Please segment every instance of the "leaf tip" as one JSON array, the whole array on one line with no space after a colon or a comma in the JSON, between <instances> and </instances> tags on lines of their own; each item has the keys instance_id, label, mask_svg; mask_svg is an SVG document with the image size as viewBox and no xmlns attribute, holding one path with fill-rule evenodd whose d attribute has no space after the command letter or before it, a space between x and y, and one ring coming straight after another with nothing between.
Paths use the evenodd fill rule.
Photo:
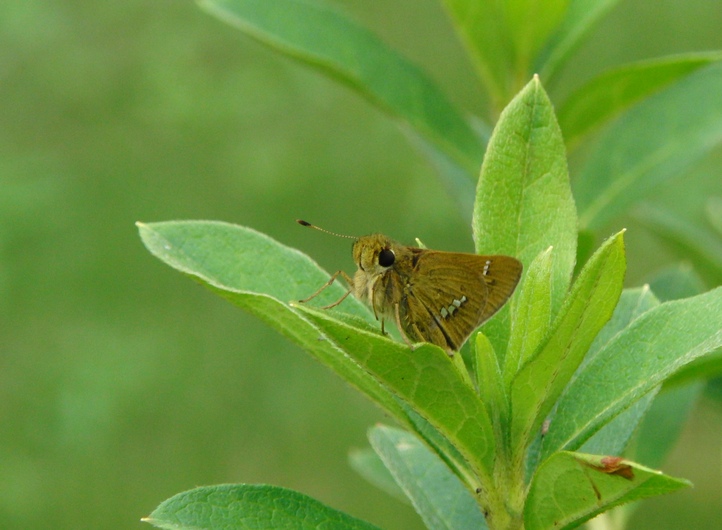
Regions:
<instances>
[{"instance_id":1,"label":"leaf tip","mask_svg":"<svg viewBox=\"0 0 722 530\"><path fill-rule=\"evenodd\" d=\"M536 90L542 90L542 92L544 92L543 85L540 78L539 74L535 73L532 77L530 81L528 82L527 87Z\"/></svg>"},{"instance_id":2,"label":"leaf tip","mask_svg":"<svg viewBox=\"0 0 722 530\"><path fill-rule=\"evenodd\" d=\"M617 240L623 240L627 230L626 228L622 228L608 239L612 239L616 241Z\"/></svg>"}]
</instances>

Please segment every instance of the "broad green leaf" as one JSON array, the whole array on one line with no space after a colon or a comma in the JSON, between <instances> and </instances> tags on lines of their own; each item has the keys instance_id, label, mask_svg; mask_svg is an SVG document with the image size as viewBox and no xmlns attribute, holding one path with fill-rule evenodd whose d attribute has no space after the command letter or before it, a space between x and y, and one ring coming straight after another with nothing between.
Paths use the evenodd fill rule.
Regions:
<instances>
[{"instance_id":1,"label":"broad green leaf","mask_svg":"<svg viewBox=\"0 0 722 530\"><path fill-rule=\"evenodd\" d=\"M654 276L650 283L651 290L664 301L678 299L693 296L701 293L706 289L703 281L690 264L685 262L662 270ZM722 350L718 350L693 361L674 373L665 383L665 391L670 390L672 386L687 385L703 379L710 379L722 375ZM657 465L646 462L642 460L646 465Z\"/></svg>"},{"instance_id":2,"label":"broad green leaf","mask_svg":"<svg viewBox=\"0 0 722 530\"><path fill-rule=\"evenodd\" d=\"M271 529L317 530L321 528L342 528L350 530L379 530L376 526L329 507L312 498L289 489L266 485L228 484L196 488L176 495L162 503L144 520L159 528L170 530L224 530L233 529L242 530Z\"/></svg>"},{"instance_id":3,"label":"broad green leaf","mask_svg":"<svg viewBox=\"0 0 722 530\"><path fill-rule=\"evenodd\" d=\"M588 519L615 506L649 497L670 493L691 485L688 481L671 477L633 462L613 457L604 457L577 453L561 452L555 454L540 466L531 483L524 511L525 530L563 530L575 528Z\"/></svg>"},{"instance_id":4,"label":"broad green leaf","mask_svg":"<svg viewBox=\"0 0 722 530\"><path fill-rule=\"evenodd\" d=\"M666 209L648 204L643 204L634 210L633 214L635 218L669 244L679 254L682 259L693 261L700 271L705 273L717 283L722 282L722 239L714 231L703 225L686 220Z\"/></svg>"},{"instance_id":5,"label":"broad green leaf","mask_svg":"<svg viewBox=\"0 0 722 530\"><path fill-rule=\"evenodd\" d=\"M624 290L611 318L595 338L576 373L581 373L602 347L608 343L612 338L642 314L660 303L647 287ZM620 454L627 445L631 436L648 408L656 392L656 388L636 404L606 425L589 440L582 448L583 452L598 454ZM565 410L556 409L552 414L549 421L550 429L554 428L556 421L556 414L564 414ZM542 448L540 443L539 452L541 457Z\"/></svg>"},{"instance_id":6,"label":"broad green leaf","mask_svg":"<svg viewBox=\"0 0 722 530\"><path fill-rule=\"evenodd\" d=\"M311 2L300 0L199 0L200 6L277 51L319 70L330 77L349 86L382 110L405 123L429 143L464 169L467 175L476 175L482 158L482 144L475 133L429 76L418 67L382 42L378 37L337 10L321 1Z\"/></svg>"},{"instance_id":7,"label":"broad green leaf","mask_svg":"<svg viewBox=\"0 0 722 530\"><path fill-rule=\"evenodd\" d=\"M581 451L593 454L609 454L618 455L622 453L643 417L651 405L658 390L658 386L616 417L595 434L582 446ZM577 373L582 373L587 365L606 344L617 334L624 330L633 321L650 309L657 306L659 302L649 288L647 286L640 288L628 289L623 292L610 320L596 337ZM556 417L552 416L551 421L553 425Z\"/></svg>"},{"instance_id":8,"label":"broad green leaf","mask_svg":"<svg viewBox=\"0 0 722 530\"><path fill-rule=\"evenodd\" d=\"M504 254L517 257L527 266L543 251L550 246L554 247L551 281L551 297L552 317L556 314L568 289L576 255L576 212L569 185L564 144L551 104L536 76L514 99L503 112L489 142L478 185L472 225L477 253L483 254ZM489 338L498 354L503 357L510 332L509 307L503 309L484 327L484 332Z\"/></svg>"},{"instance_id":9,"label":"broad green leaf","mask_svg":"<svg viewBox=\"0 0 722 530\"><path fill-rule=\"evenodd\" d=\"M722 91L722 64L718 62L697 71L635 106L604 131L588 156L578 178L574 183L575 195L580 212L580 227L585 229L597 230L668 179L681 175L683 171L708 153L722 141L722 98L717 97Z\"/></svg>"},{"instance_id":10,"label":"broad green leaf","mask_svg":"<svg viewBox=\"0 0 722 530\"><path fill-rule=\"evenodd\" d=\"M640 425L632 447L624 455L651 467L658 467L662 465L666 456L676 442L693 406L704 389L704 381L686 379L698 379L711 376L706 366L699 366L700 373L694 374L695 366L714 357L709 354L688 364L667 380L653 402ZM689 265L678 265L664 270L657 274L650 283L651 290L663 301L679 299L700 294L704 289L703 282Z\"/></svg>"},{"instance_id":11,"label":"broad green leaf","mask_svg":"<svg viewBox=\"0 0 722 530\"><path fill-rule=\"evenodd\" d=\"M623 66L599 75L570 95L559 108L558 119L568 147L572 149L588 134L614 119L634 104L707 65L722 60L722 54L716 53L689 54L653 59Z\"/></svg>"},{"instance_id":12,"label":"broad green leaf","mask_svg":"<svg viewBox=\"0 0 722 530\"><path fill-rule=\"evenodd\" d=\"M409 503L409 499L404 492L398 485L392 475L378 455L370 448L364 448L362 449L352 449L349 453L349 463L352 468L370 483L388 494L405 503Z\"/></svg>"},{"instance_id":13,"label":"broad green leaf","mask_svg":"<svg viewBox=\"0 0 722 530\"><path fill-rule=\"evenodd\" d=\"M142 241L151 253L172 267L218 288L265 295L283 301L299 300L313 293L328 280L329 275L307 256L295 249L285 246L266 235L249 228L218 221L195 221L189 220L152 223L137 223ZM339 282L335 282L313 300L321 305L329 304L341 297L348 289ZM374 321L365 306L357 299L349 298L344 303L345 311Z\"/></svg>"},{"instance_id":14,"label":"broad green leaf","mask_svg":"<svg viewBox=\"0 0 722 530\"><path fill-rule=\"evenodd\" d=\"M474 0L443 0L456 29L468 51L472 62L490 94L494 108L499 108L506 103L513 91L513 83L511 67L514 63L514 46L507 21L500 3Z\"/></svg>"},{"instance_id":15,"label":"broad green leaf","mask_svg":"<svg viewBox=\"0 0 722 530\"><path fill-rule=\"evenodd\" d=\"M551 80L556 73L557 69L563 65L574 50L589 33L593 26L617 4L620 0L575 0L570 2L564 18L558 26L557 31L552 35L544 49L538 56L535 71L539 72L542 78Z\"/></svg>"},{"instance_id":16,"label":"broad green leaf","mask_svg":"<svg viewBox=\"0 0 722 530\"><path fill-rule=\"evenodd\" d=\"M328 280L328 275L307 256L251 229L220 222L200 221L179 221L138 225L142 240L151 253L172 267L190 276L240 307L257 316L304 349L348 382L359 389L403 424L407 423L405 414L392 394L331 342L306 318L288 305L288 301L307 297ZM343 304L345 311L358 316L358 325L373 319L367 309L357 300L349 297ZM329 303L343 295L345 290L342 286L333 284L317 297L320 305Z\"/></svg>"},{"instance_id":17,"label":"broad green leaf","mask_svg":"<svg viewBox=\"0 0 722 530\"><path fill-rule=\"evenodd\" d=\"M517 303L513 306L511 335L505 361L504 376L505 388L509 388L511 381L521 367L531 356L536 350L548 331L551 320L551 279L553 252L553 246L538 255L530 265L519 288Z\"/></svg>"},{"instance_id":18,"label":"broad green leaf","mask_svg":"<svg viewBox=\"0 0 722 530\"><path fill-rule=\"evenodd\" d=\"M557 404L558 413L544 441L545 455L561 448L575 450L602 426L661 383L680 368L695 359L722 346L722 287L695 297L667 302L648 310L612 339L571 383Z\"/></svg>"},{"instance_id":19,"label":"broad green leaf","mask_svg":"<svg viewBox=\"0 0 722 530\"><path fill-rule=\"evenodd\" d=\"M597 334L611 317L622 290L625 268L623 232L605 241L584 267L576 281L546 340L541 346L537 354L524 365L512 382L511 395L512 414L511 432L512 450L518 455L530 443L557 399L578 367Z\"/></svg>"},{"instance_id":20,"label":"broad green leaf","mask_svg":"<svg viewBox=\"0 0 722 530\"><path fill-rule=\"evenodd\" d=\"M495 456L495 446L491 423L484 406L471 385L460 376L446 352L433 344L424 343L412 350L408 346L391 340L379 334L352 327L329 316L327 312L318 311L308 307L299 307L301 311L305 314L350 358L363 368L393 393L407 403L445 437L467 461L483 485L488 488L491 483L491 472Z\"/></svg>"},{"instance_id":21,"label":"broad green leaf","mask_svg":"<svg viewBox=\"0 0 722 530\"><path fill-rule=\"evenodd\" d=\"M395 478L399 486L404 490L423 520L427 528L434 530L450 530L483 529L487 528L484 517L472 495L440 459L410 433L394 428L381 425L370 430L369 439L374 449Z\"/></svg>"}]
</instances>

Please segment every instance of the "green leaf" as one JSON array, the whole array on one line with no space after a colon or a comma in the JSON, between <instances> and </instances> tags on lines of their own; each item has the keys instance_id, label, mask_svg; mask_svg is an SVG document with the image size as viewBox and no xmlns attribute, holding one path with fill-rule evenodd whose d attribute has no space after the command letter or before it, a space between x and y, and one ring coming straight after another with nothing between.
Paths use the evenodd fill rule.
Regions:
<instances>
[{"instance_id":1,"label":"green leaf","mask_svg":"<svg viewBox=\"0 0 722 530\"><path fill-rule=\"evenodd\" d=\"M536 64L535 71L539 72L542 78L550 80L555 76L556 72L566 61L571 54L599 20L619 2L619 0L576 0L570 2L564 18L558 26L557 30L550 38L543 51L539 54Z\"/></svg>"},{"instance_id":2,"label":"green leaf","mask_svg":"<svg viewBox=\"0 0 722 530\"><path fill-rule=\"evenodd\" d=\"M722 141L722 100L718 96L722 91L722 65L718 62L688 76L632 108L602 133L589 154L574 187L580 214L580 226L584 229L598 229L668 179L682 174L684 170L704 156Z\"/></svg>"},{"instance_id":3,"label":"green leaf","mask_svg":"<svg viewBox=\"0 0 722 530\"><path fill-rule=\"evenodd\" d=\"M555 454L542 464L533 478L524 511L525 530L562 530L574 528L594 516L615 506L649 497L670 493L691 485L688 481L671 477L633 462L612 457L606 457L566 452Z\"/></svg>"},{"instance_id":4,"label":"green leaf","mask_svg":"<svg viewBox=\"0 0 722 530\"><path fill-rule=\"evenodd\" d=\"M211 530L246 529L251 530L277 528L318 530L320 528L342 528L350 530L378 530L378 527L331 508L312 498L289 489L265 485L229 484L197 488L178 494L163 502L144 520L159 528L170 530Z\"/></svg>"},{"instance_id":5,"label":"green leaf","mask_svg":"<svg viewBox=\"0 0 722 530\"><path fill-rule=\"evenodd\" d=\"M373 447L412 502L416 510L421 516L427 528L434 530L447 530L486 529L487 525L478 505L469 491L439 458L410 433L394 428L381 425L370 430L369 439Z\"/></svg>"},{"instance_id":6,"label":"green leaf","mask_svg":"<svg viewBox=\"0 0 722 530\"><path fill-rule=\"evenodd\" d=\"M507 421L509 411L508 398L497 356L488 338L481 332L476 335L474 354L476 367L477 385L481 401L485 404L493 425L498 426Z\"/></svg>"},{"instance_id":7,"label":"green leaf","mask_svg":"<svg viewBox=\"0 0 722 530\"><path fill-rule=\"evenodd\" d=\"M536 355L524 365L512 382L511 395L512 415L511 438L514 454L520 454L522 449L527 447L582 360L597 334L611 317L622 290L625 268L623 231L606 241L583 268L553 326L551 332Z\"/></svg>"},{"instance_id":8,"label":"green leaf","mask_svg":"<svg viewBox=\"0 0 722 530\"><path fill-rule=\"evenodd\" d=\"M568 147L572 149L590 133L611 121L639 101L704 67L722 59L722 54L716 53L687 54L653 59L623 66L604 73L596 77L570 95L559 108L558 119Z\"/></svg>"},{"instance_id":9,"label":"green leaf","mask_svg":"<svg viewBox=\"0 0 722 530\"><path fill-rule=\"evenodd\" d=\"M432 344L424 343L412 350L407 346L378 334L354 328L329 316L327 312L318 311L308 307L301 307L302 311L349 357L397 396L407 403L447 439L467 461L479 480L488 488L491 483L491 475L495 454L495 446L491 423L483 404L472 387L457 371L447 353Z\"/></svg>"},{"instance_id":10,"label":"green leaf","mask_svg":"<svg viewBox=\"0 0 722 530\"><path fill-rule=\"evenodd\" d=\"M664 269L656 274L650 282L651 290L664 301L679 299L699 294L705 290L704 282L692 267L687 263L681 263ZM665 391L671 390L671 386L688 385L702 379L710 379L722 375L722 350L718 350L695 360L683 367L672 375L665 383ZM656 464L641 460L645 464L652 465Z\"/></svg>"},{"instance_id":11,"label":"green leaf","mask_svg":"<svg viewBox=\"0 0 722 530\"><path fill-rule=\"evenodd\" d=\"M170 266L188 275L240 307L257 316L304 349L370 398L403 424L407 424L406 415L392 394L361 367L352 361L330 341L305 317L288 305L286 301L304 298L313 293L328 280L328 274L305 255L251 229L220 222L200 221L177 221L151 224L137 223L141 237L150 252ZM343 310L357 317L357 325L374 321L369 312L357 299L349 297L343 304ZM340 285L333 284L317 297L319 304L327 304L339 298L347 291Z\"/></svg>"},{"instance_id":12,"label":"green leaf","mask_svg":"<svg viewBox=\"0 0 722 530\"><path fill-rule=\"evenodd\" d=\"M505 361L504 374L505 388L509 388L512 380L520 368L532 355L548 332L551 321L551 294L552 246L538 255L530 265L520 287L517 302L513 308L511 335Z\"/></svg>"},{"instance_id":13,"label":"green leaf","mask_svg":"<svg viewBox=\"0 0 722 530\"><path fill-rule=\"evenodd\" d=\"M580 446L596 431L629 406L652 390L682 366L722 345L722 287L707 293L687 299L666 302L645 312L609 342L571 383L557 404L557 411L565 410L564 414L557 413L552 426L544 440L544 452L548 455L561 448L574 450Z\"/></svg>"},{"instance_id":14,"label":"green leaf","mask_svg":"<svg viewBox=\"0 0 722 530\"><path fill-rule=\"evenodd\" d=\"M264 44L281 53L319 70L330 77L349 86L383 111L400 120L462 169L468 177L476 175L482 158L482 143L472 129L428 75L415 65L382 42L378 37L337 10L319 1L311 2L300 0L199 0L200 6Z\"/></svg>"},{"instance_id":15,"label":"green leaf","mask_svg":"<svg viewBox=\"0 0 722 530\"><path fill-rule=\"evenodd\" d=\"M398 485L393 476L378 455L370 448L364 448L362 449L352 449L349 453L349 463L352 468L370 483L386 493L403 502L409 503L409 499L404 492Z\"/></svg>"},{"instance_id":16,"label":"green leaf","mask_svg":"<svg viewBox=\"0 0 722 530\"><path fill-rule=\"evenodd\" d=\"M639 427L634 443L626 455L643 464L652 467L659 467L676 442L683 427L693 407L704 388L704 382L695 379L712 376L707 365L713 358L714 354L708 354L686 365L667 380L655 398ZM655 275L650 284L651 290L664 301L679 299L696 295L702 292L704 288L703 282L689 265L684 264L667 268Z\"/></svg>"},{"instance_id":17,"label":"green leaf","mask_svg":"<svg viewBox=\"0 0 722 530\"><path fill-rule=\"evenodd\" d=\"M538 79L534 78L503 111L488 146L478 184L472 225L477 253L483 254L504 254L517 257L527 266L543 251L550 246L554 247L551 281L552 317L556 314L568 289L576 255L576 212L569 184L564 144L551 104ZM485 326L484 331L500 356L504 356L510 332L509 303ZM512 305L518 303L512 298Z\"/></svg>"},{"instance_id":18,"label":"green leaf","mask_svg":"<svg viewBox=\"0 0 722 530\"><path fill-rule=\"evenodd\" d=\"M580 449L584 452L594 454L621 454L644 416L651 405L658 391L658 387L648 392L645 396L615 418L591 437ZM582 373L588 364L609 341L647 311L660 304L649 288L646 286L641 288L628 289L623 292L610 320L596 337L577 373ZM557 409L557 414L563 414L564 410ZM555 423L556 417L552 415L551 422Z\"/></svg>"},{"instance_id":19,"label":"green leaf","mask_svg":"<svg viewBox=\"0 0 722 530\"><path fill-rule=\"evenodd\" d=\"M137 223L142 241L151 253L172 267L216 288L239 291L243 293L264 294L275 299L287 301L305 298L316 290L328 280L329 275L307 256L297 250L283 245L268 236L249 228L218 221L190 221ZM348 290L338 282L326 288L316 299L322 305L335 301ZM365 306L358 300L350 298L343 305L347 312L373 320Z\"/></svg>"}]
</instances>

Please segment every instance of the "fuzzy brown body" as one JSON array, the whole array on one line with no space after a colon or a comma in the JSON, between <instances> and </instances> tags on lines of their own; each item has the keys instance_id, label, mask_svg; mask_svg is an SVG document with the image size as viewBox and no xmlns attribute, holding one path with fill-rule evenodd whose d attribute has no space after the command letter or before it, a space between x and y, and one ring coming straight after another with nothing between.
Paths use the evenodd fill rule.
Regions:
<instances>
[{"instance_id":1,"label":"fuzzy brown body","mask_svg":"<svg viewBox=\"0 0 722 530\"><path fill-rule=\"evenodd\" d=\"M381 319L382 327L385 318L395 321L406 342L430 342L451 351L458 350L472 332L501 308L514 291L522 272L522 263L511 256L492 256L436 251L402 245L381 234L375 234L358 238L353 245L353 257L358 269L352 278L343 274L351 284L353 294L370 305L377 319Z\"/></svg>"}]
</instances>

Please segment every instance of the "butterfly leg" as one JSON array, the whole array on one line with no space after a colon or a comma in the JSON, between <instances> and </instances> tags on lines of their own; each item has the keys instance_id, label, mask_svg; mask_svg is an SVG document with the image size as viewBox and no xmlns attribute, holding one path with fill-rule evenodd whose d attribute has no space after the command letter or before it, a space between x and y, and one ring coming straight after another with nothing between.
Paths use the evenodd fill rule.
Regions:
<instances>
[{"instance_id":1,"label":"butterfly leg","mask_svg":"<svg viewBox=\"0 0 722 530\"><path fill-rule=\"evenodd\" d=\"M353 285L353 281L350 276L343 271L339 270L331 276L327 282L318 289L318 290L308 297L299 301L301 303L305 303L309 301L317 296L332 284L339 277L337 276L342 276L349 286ZM328 309L336 306L340 304L351 292L350 288L344 295L335 302L326 306L322 307L322 309Z\"/></svg>"}]
</instances>

